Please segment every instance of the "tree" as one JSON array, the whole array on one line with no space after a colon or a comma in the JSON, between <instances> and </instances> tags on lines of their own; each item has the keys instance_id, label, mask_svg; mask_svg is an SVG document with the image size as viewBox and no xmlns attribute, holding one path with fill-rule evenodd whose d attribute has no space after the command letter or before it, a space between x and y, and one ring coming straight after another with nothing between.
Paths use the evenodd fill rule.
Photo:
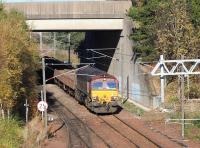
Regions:
<instances>
[{"instance_id":1,"label":"tree","mask_svg":"<svg viewBox=\"0 0 200 148\"><path fill-rule=\"evenodd\" d=\"M134 32L131 37L136 44L133 51L141 53L142 60L149 61L157 60L162 53L165 57L165 59L181 59L182 54L186 58L200 58L200 28L200 0L147 0L141 1L137 4L137 0L135 0L135 6L129 10L129 15L133 20L135 25ZM195 86L192 90L198 90L197 88L195 89L194 88L199 86L198 82L199 78L192 77L192 85ZM167 77L168 84L174 81L176 77ZM166 65L170 67L173 65ZM194 94L197 96L199 93ZM190 89L189 92L190 95Z\"/></svg>"},{"instance_id":2,"label":"tree","mask_svg":"<svg viewBox=\"0 0 200 148\"><path fill-rule=\"evenodd\" d=\"M156 47L160 54L164 54L167 60L168 59L180 59L181 55L184 55L185 57L192 58L197 58L198 44L199 40L197 35L191 22L189 16L187 9L187 5L186 0L169 0L168 3L160 3L161 9L157 12L156 17L157 21L155 25L157 29L156 30L157 39L156 43Z\"/></svg>"},{"instance_id":3,"label":"tree","mask_svg":"<svg viewBox=\"0 0 200 148\"><path fill-rule=\"evenodd\" d=\"M190 17L192 21L192 23L195 27L196 28L200 27L200 1L198 0L187 0L188 10L190 14Z\"/></svg>"},{"instance_id":4,"label":"tree","mask_svg":"<svg viewBox=\"0 0 200 148\"><path fill-rule=\"evenodd\" d=\"M70 40L70 45L72 50L75 49L77 49L81 41L84 40L85 36L85 33L83 32L57 32L55 33L56 39L55 37L56 43L56 47L59 49L65 50L69 48L69 34L71 35ZM55 32L45 32L47 33L43 33L43 43L49 46L49 45L53 47L54 33ZM39 38L37 38L37 42L39 42Z\"/></svg>"},{"instance_id":5,"label":"tree","mask_svg":"<svg viewBox=\"0 0 200 148\"><path fill-rule=\"evenodd\" d=\"M158 60L160 54L164 54L167 59L173 59L180 58L181 55L185 55L185 57L192 58L197 58L200 53L199 49L199 35L197 27L195 29L191 20L196 20L196 24L198 24L198 19L191 19L191 16L195 17L195 15L190 13L196 11L197 13L197 9L189 9L189 2L185 0L157 0L139 1L139 2L135 0L135 6L131 8L129 12L129 16L131 16L133 20L135 25L134 32L131 36L136 45L133 47L134 52L141 53L141 56L144 61L151 61ZM191 0L194 8L198 2L194 0Z\"/></svg>"},{"instance_id":6,"label":"tree","mask_svg":"<svg viewBox=\"0 0 200 148\"><path fill-rule=\"evenodd\" d=\"M2 9L0 12L0 27L0 55L1 59L0 72L0 90L1 92L0 97L0 101L2 110L7 111L9 116L11 110L16 109L25 102L25 99L28 99L29 102L36 98L37 93L36 92L36 82L37 84L36 72L38 55L36 51L36 47L30 39L29 36L29 31L24 18L22 14L15 11L7 12Z\"/></svg>"},{"instance_id":7,"label":"tree","mask_svg":"<svg viewBox=\"0 0 200 148\"><path fill-rule=\"evenodd\" d=\"M155 17L156 13L159 8L159 0L151 0L147 1L143 0L145 1L134 1L135 5L129 10L129 14L128 15L133 19L135 26L133 29L133 34L131 35L131 39L134 41L135 45L133 48L133 51L137 53L140 53L143 60L146 61L153 61L157 59L158 59L158 54L159 54L155 47L156 32L155 31Z\"/></svg>"}]
</instances>

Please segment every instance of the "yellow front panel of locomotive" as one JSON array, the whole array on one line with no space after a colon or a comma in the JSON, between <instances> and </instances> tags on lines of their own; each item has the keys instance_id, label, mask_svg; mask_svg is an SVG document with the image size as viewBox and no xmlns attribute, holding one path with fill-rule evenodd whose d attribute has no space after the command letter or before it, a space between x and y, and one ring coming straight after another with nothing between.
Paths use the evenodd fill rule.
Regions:
<instances>
[{"instance_id":1,"label":"yellow front panel of locomotive","mask_svg":"<svg viewBox=\"0 0 200 148\"><path fill-rule=\"evenodd\" d=\"M91 97L93 101L97 101L102 104L104 103L108 103L111 102L112 99L113 101L117 99L118 97L118 91L116 90L92 90L91 93Z\"/></svg>"}]
</instances>

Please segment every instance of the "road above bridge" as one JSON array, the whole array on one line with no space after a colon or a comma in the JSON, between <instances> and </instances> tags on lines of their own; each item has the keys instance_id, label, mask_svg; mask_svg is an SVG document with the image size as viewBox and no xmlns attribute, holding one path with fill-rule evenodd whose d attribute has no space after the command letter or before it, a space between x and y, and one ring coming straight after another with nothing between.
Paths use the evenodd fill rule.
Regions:
<instances>
[{"instance_id":1,"label":"road above bridge","mask_svg":"<svg viewBox=\"0 0 200 148\"><path fill-rule=\"evenodd\" d=\"M127 10L131 7L132 4L131 1L70 1L66 2L36 2L16 3L9 3L5 4L5 8L8 10L15 9L24 13L27 19L29 20L52 19L68 19L73 18L73 19L77 18L82 19L86 19L91 18L89 19L106 18L124 18Z\"/></svg>"}]
</instances>

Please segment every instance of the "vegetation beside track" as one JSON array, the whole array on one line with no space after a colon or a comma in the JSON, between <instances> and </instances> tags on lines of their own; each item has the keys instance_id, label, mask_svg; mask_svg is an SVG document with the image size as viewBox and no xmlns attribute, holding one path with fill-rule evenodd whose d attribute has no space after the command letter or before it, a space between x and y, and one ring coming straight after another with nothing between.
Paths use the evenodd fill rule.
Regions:
<instances>
[{"instance_id":1,"label":"vegetation beside track","mask_svg":"<svg viewBox=\"0 0 200 148\"><path fill-rule=\"evenodd\" d=\"M185 124L185 136L187 139L191 139L199 142L200 140L200 120L195 120L197 121L186 121L184 122L188 124ZM196 111L192 112L186 112L185 114L185 118L188 119L200 119L200 113L199 111ZM167 114L167 118L174 119L181 119L181 112L179 111L175 111L177 112L172 112ZM181 121L173 121L178 123L181 124Z\"/></svg>"},{"instance_id":2,"label":"vegetation beside track","mask_svg":"<svg viewBox=\"0 0 200 148\"><path fill-rule=\"evenodd\" d=\"M186 125L185 132L185 137L199 142L200 140L200 128L197 127L197 126L190 124L191 125Z\"/></svg>"},{"instance_id":3,"label":"vegetation beside track","mask_svg":"<svg viewBox=\"0 0 200 148\"><path fill-rule=\"evenodd\" d=\"M200 15L200 0L150 0L146 1L132 0L133 4L128 14L132 19L135 25L133 29L134 30L130 38L134 41L135 45L133 49L140 57L143 62L151 63L151 66L155 64L155 61L158 61L160 54L164 55L164 58L168 60L175 60L181 59L181 55L186 59L198 59L200 54ZM190 76L190 88L185 91L187 96L191 98L200 98L200 82L198 76ZM167 90L166 93L171 100L177 99L177 93L178 87L173 87L178 85L178 81L177 77L171 76L167 76L166 81L167 89L172 92L170 96ZM169 67L172 65L166 65ZM171 87L172 89L168 88Z\"/></svg>"},{"instance_id":4,"label":"vegetation beside track","mask_svg":"<svg viewBox=\"0 0 200 148\"><path fill-rule=\"evenodd\" d=\"M164 54L166 59L175 59L179 58L183 55L188 58L197 58L199 55L199 45L200 25L199 21L200 11L200 4L199 0L150 0L146 1L132 0L133 6L129 11L128 15L132 18L135 24L133 33L130 38L136 43L133 50L141 55L143 61L149 61L147 62L158 60L160 54Z\"/></svg>"},{"instance_id":5,"label":"vegetation beside track","mask_svg":"<svg viewBox=\"0 0 200 148\"><path fill-rule=\"evenodd\" d=\"M142 109L138 107L132 103L128 101L126 101L126 102L122 104L122 107L126 110L134 114L134 115L141 116L146 112Z\"/></svg>"},{"instance_id":6,"label":"vegetation beside track","mask_svg":"<svg viewBox=\"0 0 200 148\"><path fill-rule=\"evenodd\" d=\"M23 142L23 138L21 124L20 126L21 122L14 118L8 119L6 119L4 120L0 118L0 147L3 148L20 148Z\"/></svg>"},{"instance_id":7,"label":"vegetation beside track","mask_svg":"<svg viewBox=\"0 0 200 148\"><path fill-rule=\"evenodd\" d=\"M198 100L194 101L191 100L200 98L199 80L193 76L190 80L190 85L189 89L188 86L185 86L185 96L186 100L184 104L185 116L186 119L200 119L200 113L199 111L200 103ZM178 80L175 80L167 85L166 90L166 102L164 106L169 109L173 111L169 113L168 113L166 117L166 118L177 119L181 119L181 106L180 101L178 97ZM187 124L185 126L185 136L188 140L189 139L200 141L200 122L199 120L197 121L186 121ZM180 124L182 122L180 121L174 121L178 124ZM187 83L184 84L187 85Z\"/></svg>"},{"instance_id":8,"label":"vegetation beside track","mask_svg":"<svg viewBox=\"0 0 200 148\"><path fill-rule=\"evenodd\" d=\"M26 99L29 105L29 120L31 120L31 117L35 116L36 110L36 103L35 103L37 96L37 76L36 71L39 66L39 55L36 50L37 48L36 44L30 38L30 32L28 26L26 25L25 18L22 14L14 10L9 11L9 12L4 9L4 5L0 3L0 148L17 148L22 147L24 140L23 133L24 123L23 123L25 116L25 108L24 106ZM20 120L11 117L14 116L18 116Z\"/></svg>"},{"instance_id":9,"label":"vegetation beside track","mask_svg":"<svg viewBox=\"0 0 200 148\"><path fill-rule=\"evenodd\" d=\"M17 114L25 117L24 104L27 98L30 110L29 115L33 116L35 112L36 107L34 102L37 97L37 93L36 89L37 85L37 76L36 71L39 64L39 58L37 51L36 52L37 47L34 43L30 38L29 29L25 21L25 17L20 13L14 10L9 12L5 10L3 5L0 1L0 60L0 107L1 111L0 113L0 117L4 118L13 114Z\"/></svg>"},{"instance_id":10,"label":"vegetation beside track","mask_svg":"<svg viewBox=\"0 0 200 148\"><path fill-rule=\"evenodd\" d=\"M82 48L83 47L81 47L84 41L85 37L85 33L83 32L43 32L43 38L42 36L43 44L42 48L47 49L52 49L52 52L46 52L46 56L54 57L59 60L63 61L67 61L68 59L68 51L70 47L70 59L72 63L79 63L80 61L79 62L78 52L80 52ZM32 35L36 43L40 44L40 39L38 34L36 33L32 33ZM56 48L56 52L54 52L54 48ZM70 41L69 38L69 34L70 36Z\"/></svg>"}]
</instances>

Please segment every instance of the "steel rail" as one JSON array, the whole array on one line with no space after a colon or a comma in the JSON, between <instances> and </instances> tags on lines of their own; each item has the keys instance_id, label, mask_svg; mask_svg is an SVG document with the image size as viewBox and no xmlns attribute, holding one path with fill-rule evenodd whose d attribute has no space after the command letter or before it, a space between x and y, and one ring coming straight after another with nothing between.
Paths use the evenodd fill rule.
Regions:
<instances>
[{"instance_id":1,"label":"steel rail","mask_svg":"<svg viewBox=\"0 0 200 148\"><path fill-rule=\"evenodd\" d=\"M111 146L100 136L91 128L80 119L69 109L59 101L57 101L59 104L69 112L81 123L87 128L101 140L102 140L105 145L109 148L111 148Z\"/></svg>"},{"instance_id":2,"label":"steel rail","mask_svg":"<svg viewBox=\"0 0 200 148\"><path fill-rule=\"evenodd\" d=\"M123 137L129 141L129 142L133 144L138 148L141 146L138 145L129 138L126 136L125 136L118 130L109 123L106 121L100 116L97 117L102 120L103 121L105 121L103 122L111 128L118 133Z\"/></svg>"},{"instance_id":3,"label":"steel rail","mask_svg":"<svg viewBox=\"0 0 200 148\"><path fill-rule=\"evenodd\" d=\"M61 118L59 114L55 109L51 108L49 109L53 111L54 111L57 116L58 116L61 121L62 119L62 123L63 122L66 129L67 134L68 138L67 136L69 142L68 145L70 148L70 136L68 127L66 121L62 118Z\"/></svg>"},{"instance_id":4,"label":"steel rail","mask_svg":"<svg viewBox=\"0 0 200 148\"><path fill-rule=\"evenodd\" d=\"M63 119L61 120L63 120L65 124L69 126L70 122L69 124L67 120L69 119L66 119L66 116L64 112L63 114L63 110L62 112L61 108L59 112L57 109L56 113L57 111L57 115L58 113L60 117L61 115ZM88 142L85 142L85 141L79 134L75 129L71 128L70 128L72 131L79 139L80 140L89 148L91 147L86 143ZM55 110L55 109L54 108L54 110ZM69 127L68 128L69 130ZM70 130L69 131L70 133Z\"/></svg>"},{"instance_id":5,"label":"steel rail","mask_svg":"<svg viewBox=\"0 0 200 148\"><path fill-rule=\"evenodd\" d=\"M164 146L162 146L160 145L155 142L145 135L139 131L128 124L115 115L113 115L113 116L123 123L130 128L135 131L139 134L144 137L155 145L160 148ZM188 146L180 142L172 140L172 138L170 138L167 136L163 134L162 135L167 137L167 138L173 142L174 142L181 146L187 147Z\"/></svg>"},{"instance_id":6,"label":"steel rail","mask_svg":"<svg viewBox=\"0 0 200 148\"><path fill-rule=\"evenodd\" d=\"M162 148L162 146L158 144L142 133L135 128L134 128L125 122L115 115L112 116L114 117L127 126L137 133L142 136L155 145L160 148Z\"/></svg>"}]
</instances>

